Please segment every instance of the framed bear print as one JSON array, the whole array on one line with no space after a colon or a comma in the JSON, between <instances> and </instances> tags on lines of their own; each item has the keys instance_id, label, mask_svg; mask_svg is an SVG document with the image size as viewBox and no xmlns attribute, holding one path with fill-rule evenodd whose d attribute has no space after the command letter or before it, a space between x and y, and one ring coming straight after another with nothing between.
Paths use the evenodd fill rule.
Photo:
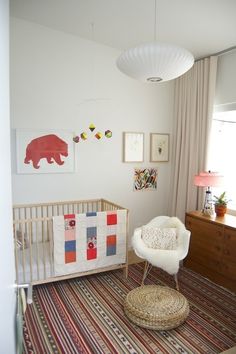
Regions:
<instances>
[{"instance_id":1,"label":"framed bear print","mask_svg":"<svg viewBox=\"0 0 236 354\"><path fill-rule=\"evenodd\" d=\"M74 172L74 157L73 134L72 132L62 131L22 131L16 130L16 141L17 173L22 174L61 173L70 173Z\"/></svg>"}]
</instances>

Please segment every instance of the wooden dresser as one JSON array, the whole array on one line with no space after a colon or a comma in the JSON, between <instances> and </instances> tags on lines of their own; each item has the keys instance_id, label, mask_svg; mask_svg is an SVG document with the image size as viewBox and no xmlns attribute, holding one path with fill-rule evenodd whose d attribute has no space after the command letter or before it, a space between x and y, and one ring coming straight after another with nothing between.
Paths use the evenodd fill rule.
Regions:
<instances>
[{"instance_id":1,"label":"wooden dresser","mask_svg":"<svg viewBox=\"0 0 236 354\"><path fill-rule=\"evenodd\" d=\"M191 231L190 246L189 252L184 262L185 266L193 270L210 279L214 282L236 293L236 217L227 214L223 217L207 216L202 215L200 211L186 212L186 228Z\"/></svg>"}]
</instances>

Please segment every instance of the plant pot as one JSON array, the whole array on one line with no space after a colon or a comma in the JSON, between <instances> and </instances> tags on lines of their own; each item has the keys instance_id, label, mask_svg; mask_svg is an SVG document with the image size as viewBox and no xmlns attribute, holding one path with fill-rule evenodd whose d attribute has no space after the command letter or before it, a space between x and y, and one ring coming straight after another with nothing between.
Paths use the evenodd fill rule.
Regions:
<instances>
[{"instance_id":1,"label":"plant pot","mask_svg":"<svg viewBox=\"0 0 236 354\"><path fill-rule=\"evenodd\" d=\"M227 211L227 206L221 205L217 205L216 203L215 208L215 212L217 216L222 217L224 216Z\"/></svg>"}]
</instances>

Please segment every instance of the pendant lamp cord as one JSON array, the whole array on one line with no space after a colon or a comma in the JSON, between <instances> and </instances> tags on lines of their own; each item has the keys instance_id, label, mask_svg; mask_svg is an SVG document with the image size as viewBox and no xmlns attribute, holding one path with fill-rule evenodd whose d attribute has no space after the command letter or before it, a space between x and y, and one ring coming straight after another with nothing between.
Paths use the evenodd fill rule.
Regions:
<instances>
[{"instance_id":1,"label":"pendant lamp cord","mask_svg":"<svg viewBox=\"0 0 236 354\"><path fill-rule=\"evenodd\" d=\"M155 0L154 13L154 41L155 41L157 40L156 36L157 37L156 33L157 21L157 0Z\"/></svg>"},{"instance_id":2,"label":"pendant lamp cord","mask_svg":"<svg viewBox=\"0 0 236 354\"><path fill-rule=\"evenodd\" d=\"M91 60L92 65L91 72L92 76L91 85L91 89L92 97L95 98L95 63L94 56L92 53L92 62ZM91 32L92 42L93 44L91 45L94 45L94 22L91 22ZM94 50L93 51L94 53Z\"/></svg>"}]
</instances>

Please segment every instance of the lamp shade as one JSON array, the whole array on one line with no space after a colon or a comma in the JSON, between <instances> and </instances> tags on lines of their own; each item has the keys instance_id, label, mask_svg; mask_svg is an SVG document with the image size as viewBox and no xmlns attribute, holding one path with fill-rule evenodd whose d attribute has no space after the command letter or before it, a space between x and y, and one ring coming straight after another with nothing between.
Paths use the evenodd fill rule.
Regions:
<instances>
[{"instance_id":1,"label":"lamp shade","mask_svg":"<svg viewBox=\"0 0 236 354\"><path fill-rule=\"evenodd\" d=\"M195 175L194 180L194 185L201 187L218 187L222 186L223 180L223 176L218 174L217 172L200 172L199 175Z\"/></svg>"},{"instance_id":2,"label":"lamp shade","mask_svg":"<svg viewBox=\"0 0 236 354\"><path fill-rule=\"evenodd\" d=\"M135 79L145 82L156 82L172 80L180 76L189 70L193 66L194 58L192 54L185 49L175 45L157 42L150 42L127 50L122 53L117 60L117 66L121 72Z\"/></svg>"}]
</instances>

